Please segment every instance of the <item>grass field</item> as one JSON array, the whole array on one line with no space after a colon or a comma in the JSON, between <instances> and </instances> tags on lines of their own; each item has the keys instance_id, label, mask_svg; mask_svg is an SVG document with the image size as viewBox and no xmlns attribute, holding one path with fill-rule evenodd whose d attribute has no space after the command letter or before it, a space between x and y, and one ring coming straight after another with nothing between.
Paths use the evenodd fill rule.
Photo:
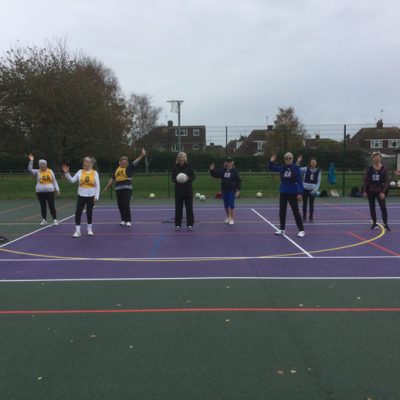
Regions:
<instances>
[{"instance_id":1,"label":"grass field","mask_svg":"<svg viewBox=\"0 0 400 400\"><path fill-rule=\"evenodd\" d=\"M149 193L154 193L159 198L167 198L173 195L174 188L169 176L167 173L150 174L136 174L133 179L134 191L134 197L139 198L144 198L148 197ZM32 176L25 174L0 174L0 200L8 199L10 200L17 199L30 199L34 193L35 181ZM276 196L279 184L279 178L278 174L246 172L242 172L242 189L241 193L242 197L255 197L256 192L261 190L265 196ZM208 173L197 173L197 178L194 183L194 191L213 197L219 189L219 180L211 178ZM68 183L62 175L58 175L58 180L63 198L73 198L76 196L77 186ZM348 194L353 186L360 186L362 181L362 172L353 172L346 175L346 193ZM325 189L336 188L340 193L342 190L342 175L338 174L337 179L337 183L334 187L327 184L327 177L324 173L322 180L321 190ZM109 178L110 174L101 174L101 185L104 187ZM111 197L113 193L109 193L105 196Z\"/></svg>"}]
</instances>

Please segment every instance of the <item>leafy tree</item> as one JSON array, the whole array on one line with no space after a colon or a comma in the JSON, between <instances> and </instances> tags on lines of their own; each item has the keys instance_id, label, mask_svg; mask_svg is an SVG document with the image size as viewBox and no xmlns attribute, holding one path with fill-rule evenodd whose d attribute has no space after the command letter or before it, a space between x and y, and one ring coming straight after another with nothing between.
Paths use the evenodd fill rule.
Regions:
<instances>
[{"instance_id":1,"label":"leafy tree","mask_svg":"<svg viewBox=\"0 0 400 400\"><path fill-rule=\"evenodd\" d=\"M49 160L56 169L62 161L79 159L88 154L102 158L112 159L118 156L128 143L128 135L131 129L132 121L131 111L121 92L117 79L111 71L99 62L80 53L72 53L68 49L64 40L54 40L42 48L37 46L11 48L0 59L0 144L3 150L11 154L32 152Z\"/></svg>"},{"instance_id":2,"label":"leafy tree","mask_svg":"<svg viewBox=\"0 0 400 400\"><path fill-rule=\"evenodd\" d=\"M274 128L272 132L268 137L268 141L265 146L272 152L284 152L288 151L295 152L304 146L304 142L307 137L307 131L297 116L293 107L283 108L281 106L274 122Z\"/></svg>"}]
</instances>

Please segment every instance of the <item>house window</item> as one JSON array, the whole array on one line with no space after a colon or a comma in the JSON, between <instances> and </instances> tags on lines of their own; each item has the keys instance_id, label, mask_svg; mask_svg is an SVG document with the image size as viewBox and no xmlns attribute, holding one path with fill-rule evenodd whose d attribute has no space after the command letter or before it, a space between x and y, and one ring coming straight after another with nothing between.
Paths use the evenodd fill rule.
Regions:
<instances>
[{"instance_id":1,"label":"house window","mask_svg":"<svg viewBox=\"0 0 400 400\"><path fill-rule=\"evenodd\" d=\"M200 129L193 129L193 136L200 136Z\"/></svg>"},{"instance_id":2,"label":"house window","mask_svg":"<svg viewBox=\"0 0 400 400\"><path fill-rule=\"evenodd\" d=\"M257 146L257 150L263 150L264 142L265 141L258 141L256 142Z\"/></svg>"},{"instance_id":3,"label":"house window","mask_svg":"<svg viewBox=\"0 0 400 400\"><path fill-rule=\"evenodd\" d=\"M182 129L181 127L181 136L188 136L188 130L186 129ZM179 136L178 133L178 129L175 129L175 136Z\"/></svg>"},{"instance_id":4,"label":"house window","mask_svg":"<svg viewBox=\"0 0 400 400\"><path fill-rule=\"evenodd\" d=\"M171 147L171 150L174 152L183 151L183 145L181 145L181 150L179 150L179 147L177 143L175 145L174 143Z\"/></svg>"},{"instance_id":5,"label":"house window","mask_svg":"<svg viewBox=\"0 0 400 400\"><path fill-rule=\"evenodd\" d=\"M162 144L157 144L156 146L156 150L159 151L163 151L165 150L165 146Z\"/></svg>"},{"instance_id":6,"label":"house window","mask_svg":"<svg viewBox=\"0 0 400 400\"><path fill-rule=\"evenodd\" d=\"M388 142L389 146L387 147L392 148L400 148L400 139L389 139Z\"/></svg>"},{"instance_id":7,"label":"house window","mask_svg":"<svg viewBox=\"0 0 400 400\"><path fill-rule=\"evenodd\" d=\"M370 147L374 149L378 149L383 147L382 144L383 141L379 139L372 139L370 143Z\"/></svg>"},{"instance_id":8,"label":"house window","mask_svg":"<svg viewBox=\"0 0 400 400\"><path fill-rule=\"evenodd\" d=\"M194 144L193 146L193 150L199 150L199 148L200 148L198 144Z\"/></svg>"}]
</instances>

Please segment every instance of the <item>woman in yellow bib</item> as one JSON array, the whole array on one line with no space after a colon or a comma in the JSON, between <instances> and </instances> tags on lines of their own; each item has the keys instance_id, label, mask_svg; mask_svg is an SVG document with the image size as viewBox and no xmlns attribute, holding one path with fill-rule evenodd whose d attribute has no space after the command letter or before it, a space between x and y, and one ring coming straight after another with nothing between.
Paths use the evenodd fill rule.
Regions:
<instances>
[{"instance_id":1,"label":"woman in yellow bib","mask_svg":"<svg viewBox=\"0 0 400 400\"><path fill-rule=\"evenodd\" d=\"M131 223L130 201L132 194L132 177L134 170L142 159L145 157L146 153L144 149L142 149L141 154L129 165L129 159L125 156L120 158L118 167L108 182L104 190L105 193L115 182L115 187L117 202L121 218L120 225L130 227Z\"/></svg>"},{"instance_id":2,"label":"woman in yellow bib","mask_svg":"<svg viewBox=\"0 0 400 400\"><path fill-rule=\"evenodd\" d=\"M55 192L58 194L60 193L59 187L55 176L52 170L47 167L47 161L43 159L39 160L39 169L33 169L34 155L29 153L28 157L29 159L28 170L34 177L35 175L37 180L36 187L36 194L40 204L42 220L40 224L43 226L47 224L47 204L52 216L54 225L58 225L57 217L54 198Z\"/></svg>"},{"instance_id":3,"label":"woman in yellow bib","mask_svg":"<svg viewBox=\"0 0 400 400\"><path fill-rule=\"evenodd\" d=\"M77 238L81 236L81 231L80 227L81 223L81 216L84 208L86 205L87 225L87 233L89 236L93 236L92 223L93 211L94 203L99 200L100 188L100 183L98 173L93 168L95 161L92 157L85 157L83 160L83 168L77 172L74 176L71 176L69 172L69 167L65 164L61 165L66 178L70 183L79 182L77 204L75 214L75 220L76 228L73 237Z\"/></svg>"}]
</instances>

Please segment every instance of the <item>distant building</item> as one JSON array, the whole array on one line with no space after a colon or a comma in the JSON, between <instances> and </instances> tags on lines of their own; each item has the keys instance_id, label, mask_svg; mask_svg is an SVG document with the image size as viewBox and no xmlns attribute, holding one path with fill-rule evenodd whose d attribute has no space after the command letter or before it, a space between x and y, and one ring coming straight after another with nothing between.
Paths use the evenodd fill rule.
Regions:
<instances>
[{"instance_id":1,"label":"distant building","mask_svg":"<svg viewBox=\"0 0 400 400\"><path fill-rule=\"evenodd\" d=\"M332 148L333 146L337 146L341 144L337 141L333 139L329 138L321 138L319 134L318 134L314 136L316 137L314 138L306 138L305 141L304 147L307 149L311 150L315 150L323 148Z\"/></svg>"},{"instance_id":2,"label":"distant building","mask_svg":"<svg viewBox=\"0 0 400 400\"><path fill-rule=\"evenodd\" d=\"M237 155L250 156L263 156L265 153L265 149L267 145L268 141L268 137L272 134L273 130L271 125L266 129L256 129L252 130L250 134L244 139L237 151Z\"/></svg>"},{"instance_id":3,"label":"distant building","mask_svg":"<svg viewBox=\"0 0 400 400\"><path fill-rule=\"evenodd\" d=\"M236 154L239 149L243 143L246 139L246 137L245 136L241 136L239 139L235 139L230 141L227 145L227 153L228 155L232 155Z\"/></svg>"},{"instance_id":4,"label":"distant building","mask_svg":"<svg viewBox=\"0 0 400 400\"><path fill-rule=\"evenodd\" d=\"M385 155L394 156L400 149L400 129L397 127L383 127L383 120L377 121L377 126L373 128L361 128L353 137L349 139L348 148L353 149L361 149L367 153L370 154L375 151L380 151Z\"/></svg>"},{"instance_id":5,"label":"distant building","mask_svg":"<svg viewBox=\"0 0 400 400\"><path fill-rule=\"evenodd\" d=\"M168 121L168 126L158 126L152 129L146 137L141 139L145 143L149 143L151 148L156 151L165 152L179 152L178 143L178 127L173 125L172 121ZM182 151L189 152L205 151L206 147L206 125L197 125L195 126L181 126L181 147Z\"/></svg>"}]
</instances>

